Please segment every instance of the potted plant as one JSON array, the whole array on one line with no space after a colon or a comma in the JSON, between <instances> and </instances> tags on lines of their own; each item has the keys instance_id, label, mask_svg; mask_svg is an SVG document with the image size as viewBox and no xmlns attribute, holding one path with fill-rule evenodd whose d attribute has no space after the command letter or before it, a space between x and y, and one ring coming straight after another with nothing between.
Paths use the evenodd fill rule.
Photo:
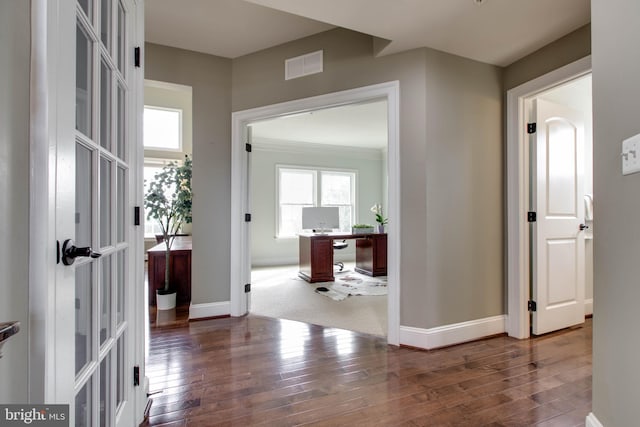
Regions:
<instances>
[{"instance_id":1,"label":"potted plant","mask_svg":"<svg viewBox=\"0 0 640 427\"><path fill-rule=\"evenodd\" d=\"M365 224L356 224L352 226L352 233L355 234L364 234L373 233L374 229L373 225Z\"/></svg>"},{"instance_id":2,"label":"potted plant","mask_svg":"<svg viewBox=\"0 0 640 427\"><path fill-rule=\"evenodd\" d=\"M183 163L172 162L164 166L161 171L157 173L149 184L144 203L147 210L147 219L157 221L160 225L166 249L165 256L165 274L164 287L156 291L156 298L158 310L175 308L176 290L171 287L170 278L170 252L177 233L181 226L192 222L192 159L186 155Z\"/></svg>"},{"instance_id":3,"label":"potted plant","mask_svg":"<svg viewBox=\"0 0 640 427\"><path fill-rule=\"evenodd\" d=\"M380 233L384 233L384 227L388 222L388 218L384 218L383 215L383 210L381 205L380 204L376 204L371 207L371 213L372 211L375 215L376 220L377 224L377 232Z\"/></svg>"}]
</instances>

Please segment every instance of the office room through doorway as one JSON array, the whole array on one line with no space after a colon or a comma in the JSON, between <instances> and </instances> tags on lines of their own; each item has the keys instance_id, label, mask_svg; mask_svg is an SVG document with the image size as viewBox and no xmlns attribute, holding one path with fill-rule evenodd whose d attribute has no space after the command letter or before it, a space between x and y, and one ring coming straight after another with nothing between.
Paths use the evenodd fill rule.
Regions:
<instances>
[{"instance_id":1,"label":"office room through doorway","mask_svg":"<svg viewBox=\"0 0 640 427\"><path fill-rule=\"evenodd\" d=\"M387 334L387 296L352 296L338 302L316 291L319 286L332 286L326 283L309 283L298 276L298 235L301 224L302 206L340 206L340 228L333 231L350 232L353 225L362 223L375 224L375 216L370 207L378 204L387 210L387 151L388 147L387 102L383 97L371 100L309 111L251 123L247 132L251 142L249 192L251 211L251 284L250 313L346 329L383 336ZM343 280L376 280L384 284L387 277L367 278L354 272L356 240L346 240L347 247L334 252L335 261L344 262L343 271L336 265L334 271L336 282Z\"/></svg>"}]
</instances>

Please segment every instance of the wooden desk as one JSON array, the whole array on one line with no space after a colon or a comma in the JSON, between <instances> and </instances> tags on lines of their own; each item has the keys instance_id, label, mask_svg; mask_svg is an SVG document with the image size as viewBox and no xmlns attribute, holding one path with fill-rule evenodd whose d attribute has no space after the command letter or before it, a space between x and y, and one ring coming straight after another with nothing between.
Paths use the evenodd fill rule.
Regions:
<instances>
[{"instance_id":1,"label":"wooden desk","mask_svg":"<svg viewBox=\"0 0 640 427\"><path fill-rule=\"evenodd\" d=\"M176 305L189 304L191 300L191 264L192 242L191 236L187 237L176 237L172 245L170 256L170 280L171 286L177 290L176 301ZM166 246L164 242L153 247L147 251L148 255L148 277L149 299L150 305L156 305L156 290L164 288L165 270L165 260Z\"/></svg>"},{"instance_id":2,"label":"wooden desk","mask_svg":"<svg viewBox=\"0 0 640 427\"><path fill-rule=\"evenodd\" d=\"M333 240L356 239L356 271L370 276L387 276L387 233L375 234L337 234L331 233L326 235L312 234L299 234L299 276L310 283L331 281L335 280L333 273L334 269Z\"/></svg>"}]
</instances>

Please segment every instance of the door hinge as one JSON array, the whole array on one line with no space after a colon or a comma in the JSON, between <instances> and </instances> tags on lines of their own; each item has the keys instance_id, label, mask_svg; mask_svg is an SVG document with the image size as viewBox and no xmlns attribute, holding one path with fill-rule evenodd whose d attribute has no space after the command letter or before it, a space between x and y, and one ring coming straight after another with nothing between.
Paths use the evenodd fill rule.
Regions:
<instances>
[{"instance_id":1,"label":"door hinge","mask_svg":"<svg viewBox=\"0 0 640 427\"><path fill-rule=\"evenodd\" d=\"M140 224L140 208L139 206L135 206L134 209L134 224L135 226L139 226Z\"/></svg>"},{"instance_id":2,"label":"door hinge","mask_svg":"<svg viewBox=\"0 0 640 427\"><path fill-rule=\"evenodd\" d=\"M134 366L133 369L133 385L135 386L139 386L140 384L140 370L139 366Z\"/></svg>"},{"instance_id":3,"label":"door hinge","mask_svg":"<svg viewBox=\"0 0 640 427\"><path fill-rule=\"evenodd\" d=\"M56 242L56 264L59 264L61 260L60 242L58 239Z\"/></svg>"},{"instance_id":4,"label":"door hinge","mask_svg":"<svg viewBox=\"0 0 640 427\"><path fill-rule=\"evenodd\" d=\"M245 146L245 150L250 153L252 152L252 144L248 143L246 143Z\"/></svg>"},{"instance_id":5,"label":"door hinge","mask_svg":"<svg viewBox=\"0 0 640 427\"><path fill-rule=\"evenodd\" d=\"M247 293L251 292L251 284L245 284L244 288L244 292Z\"/></svg>"},{"instance_id":6,"label":"door hinge","mask_svg":"<svg viewBox=\"0 0 640 427\"><path fill-rule=\"evenodd\" d=\"M535 301L531 300L529 301L528 302L528 311L532 312L536 312L537 310L537 304Z\"/></svg>"},{"instance_id":7,"label":"door hinge","mask_svg":"<svg viewBox=\"0 0 640 427\"><path fill-rule=\"evenodd\" d=\"M527 220L529 223L538 221L537 220L537 214L535 211L531 211L527 213Z\"/></svg>"},{"instance_id":8,"label":"door hinge","mask_svg":"<svg viewBox=\"0 0 640 427\"><path fill-rule=\"evenodd\" d=\"M252 215L249 213L245 213L245 222L251 222L252 218Z\"/></svg>"},{"instance_id":9,"label":"door hinge","mask_svg":"<svg viewBox=\"0 0 640 427\"><path fill-rule=\"evenodd\" d=\"M528 123L527 126L527 133L530 134L536 133L537 129L537 123L533 122L534 123Z\"/></svg>"},{"instance_id":10,"label":"door hinge","mask_svg":"<svg viewBox=\"0 0 640 427\"><path fill-rule=\"evenodd\" d=\"M137 69L138 68L141 66L141 48L139 47L135 47L134 50L134 65Z\"/></svg>"}]
</instances>

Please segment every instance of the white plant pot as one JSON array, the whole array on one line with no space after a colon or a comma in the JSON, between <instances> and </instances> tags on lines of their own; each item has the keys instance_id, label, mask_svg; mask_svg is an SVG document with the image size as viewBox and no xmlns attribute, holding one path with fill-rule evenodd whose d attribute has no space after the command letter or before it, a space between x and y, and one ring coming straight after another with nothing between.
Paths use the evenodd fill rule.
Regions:
<instances>
[{"instance_id":1,"label":"white plant pot","mask_svg":"<svg viewBox=\"0 0 640 427\"><path fill-rule=\"evenodd\" d=\"M176 308L176 297L177 293L175 292L167 294L160 294L156 291L156 302L158 310L168 310Z\"/></svg>"}]
</instances>

